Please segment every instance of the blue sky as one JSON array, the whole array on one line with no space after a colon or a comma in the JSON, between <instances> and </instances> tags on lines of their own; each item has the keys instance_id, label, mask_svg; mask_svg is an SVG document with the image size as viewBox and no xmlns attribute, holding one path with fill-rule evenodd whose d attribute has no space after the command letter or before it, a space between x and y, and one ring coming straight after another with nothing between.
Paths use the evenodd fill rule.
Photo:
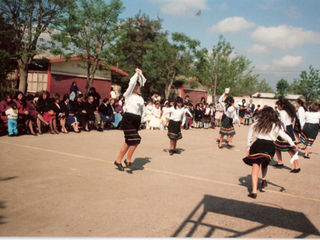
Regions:
<instances>
[{"instance_id":1,"label":"blue sky","mask_svg":"<svg viewBox=\"0 0 320 240\"><path fill-rule=\"evenodd\" d=\"M152 19L157 19L157 15L164 20L162 25L164 31L175 32L183 32L188 36L201 42L201 48L206 48L210 50L216 45L221 34L235 47L234 52L247 57L255 68L254 72L260 74L259 80L265 78L273 90L278 80L284 78L290 83L297 78L302 70L307 70L311 64L316 69L320 69L320 1L316 0L201 0L122 0L126 9L120 18L132 17L140 11L146 13ZM202 14L196 16L200 9Z\"/></svg>"}]
</instances>

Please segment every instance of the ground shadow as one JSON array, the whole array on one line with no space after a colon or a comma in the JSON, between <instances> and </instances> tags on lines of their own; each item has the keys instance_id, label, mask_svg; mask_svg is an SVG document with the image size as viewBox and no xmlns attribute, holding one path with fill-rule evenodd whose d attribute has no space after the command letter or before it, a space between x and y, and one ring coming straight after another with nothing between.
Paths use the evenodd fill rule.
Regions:
<instances>
[{"instance_id":1,"label":"ground shadow","mask_svg":"<svg viewBox=\"0 0 320 240\"><path fill-rule=\"evenodd\" d=\"M251 193L252 187L252 182L251 175L249 174L245 177L240 177L239 180L240 184L238 184L247 188L248 193ZM286 190L285 189L283 186L280 186L271 182L270 183L267 179L267 184L270 185L277 187L281 190L278 191L282 192ZM261 182L262 180L260 177L258 180L258 189L260 192L264 192L261 186Z\"/></svg>"},{"instance_id":2,"label":"ground shadow","mask_svg":"<svg viewBox=\"0 0 320 240\"><path fill-rule=\"evenodd\" d=\"M266 228L270 226L298 232L296 237L299 238L306 237L310 235L320 236L320 234L318 230L303 213L284 209L270 206L261 205L249 202L246 202L207 195L205 195L198 205L192 210L190 214L171 237L192 237L199 229L199 232L205 235L200 237L214 237L215 231L219 232L223 231L227 233L225 237L246 237L246 235L257 231L257 236L259 236L259 231L265 232ZM205 218L209 214L218 214L235 218L254 222L259 224L251 228L248 226L246 230L237 230L230 227L231 223L223 221L215 221L220 223L216 225L208 223ZM212 220L212 216L217 217L220 216L210 215ZM232 219L231 221L236 221Z\"/></svg>"},{"instance_id":3,"label":"ground shadow","mask_svg":"<svg viewBox=\"0 0 320 240\"><path fill-rule=\"evenodd\" d=\"M176 148L177 154L180 154L186 150L181 148ZM167 149L163 149L163 151L169 153L170 149L171 148L165 148Z\"/></svg>"},{"instance_id":4,"label":"ground shadow","mask_svg":"<svg viewBox=\"0 0 320 240\"><path fill-rule=\"evenodd\" d=\"M5 203L6 202L0 201L0 210L6 208ZM2 215L0 215L0 224L4 224L7 223L3 220L6 218Z\"/></svg>"},{"instance_id":5,"label":"ground shadow","mask_svg":"<svg viewBox=\"0 0 320 240\"><path fill-rule=\"evenodd\" d=\"M134 170L135 171L140 170L144 170L144 165L150 162L151 162L149 157L144 157L146 158L136 158L132 163L132 170L128 170L125 172L132 174Z\"/></svg>"},{"instance_id":6,"label":"ground shadow","mask_svg":"<svg viewBox=\"0 0 320 240\"><path fill-rule=\"evenodd\" d=\"M270 163L269 166L270 168L270 166L274 169L279 169L279 170L283 169L290 170L290 171L294 168L291 168L285 165L285 162L284 165L281 167L273 166L276 165L278 162L277 161L273 159Z\"/></svg>"},{"instance_id":7,"label":"ground shadow","mask_svg":"<svg viewBox=\"0 0 320 240\"><path fill-rule=\"evenodd\" d=\"M1 178L0 176L0 181L6 181L11 180L19 177L15 176L13 177Z\"/></svg>"}]
</instances>

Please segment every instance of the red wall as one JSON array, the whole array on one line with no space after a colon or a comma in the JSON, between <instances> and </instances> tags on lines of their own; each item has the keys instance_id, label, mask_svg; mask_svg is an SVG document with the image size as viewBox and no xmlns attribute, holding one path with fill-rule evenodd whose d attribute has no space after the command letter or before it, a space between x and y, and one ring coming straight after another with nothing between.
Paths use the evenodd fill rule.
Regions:
<instances>
[{"instance_id":1,"label":"red wall","mask_svg":"<svg viewBox=\"0 0 320 240\"><path fill-rule=\"evenodd\" d=\"M80 91L84 96L85 94L86 78L77 77L71 76L59 75L55 74L51 74L50 85L50 89L47 90L49 91L51 96L56 93L59 93L62 100L62 96L66 93L70 94L70 87L73 81L76 81ZM92 86L93 87L95 87L96 91L99 93L101 97L100 102L105 98L110 98L111 82L111 81L104 80L94 79Z\"/></svg>"},{"instance_id":2,"label":"red wall","mask_svg":"<svg viewBox=\"0 0 320 240\"><path fill-rule=\"evenodd\" d=\"M195 106L198 102L199 103L202 97L206 97L204 98L207 99L208 94L209 93L200 91L192 90L188 90L184 89L184 95L183 99L185 99L186 94L187 95L189 96L189 100L191 100L193 105Z\"/></svg>"}]
</instances>

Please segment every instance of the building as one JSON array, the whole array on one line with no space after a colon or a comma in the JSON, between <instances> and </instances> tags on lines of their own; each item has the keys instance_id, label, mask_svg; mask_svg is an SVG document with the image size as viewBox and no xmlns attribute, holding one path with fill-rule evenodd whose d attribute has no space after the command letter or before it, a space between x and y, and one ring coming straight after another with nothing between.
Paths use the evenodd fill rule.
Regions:
<instances>
[{"instance_id":1,"label":"building","mask_svg":"<svg viewBox=\"0 0 320 240\"><path fill-rule=\"evenodd\" d=\"M80 91L84 94L87 79L86 64L81 58L74 57L67 61L63 58L48 53L44 53L35 56L33 62L28 71L27 92L30 93L35 93L44 90L49 91L51 95L58 92L61 96L68 92L73 81L76 81ZM92 85L100 95L102 99L110 96L111 85L113 76L118 75L123 76L127 76L129 75L125 72L112 66L107 69L105 68L106 64L100 60L100 66L96 71L95 77Z\"/></svg>"}]
</instances>

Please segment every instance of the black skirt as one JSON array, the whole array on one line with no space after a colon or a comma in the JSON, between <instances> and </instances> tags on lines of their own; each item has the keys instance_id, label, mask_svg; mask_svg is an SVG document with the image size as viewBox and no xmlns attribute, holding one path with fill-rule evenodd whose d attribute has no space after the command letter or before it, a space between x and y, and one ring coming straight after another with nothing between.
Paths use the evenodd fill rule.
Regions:
<instances>
[{"instance_id":1,"label":"black skirt","mask_svg":"<svg viewBox=\"0 0 320 240\"><path fill-rule=\"evenodd\" d=\"M275 143L274 142L276 150L287 152L287 151L291 151L295 153L295 151L293 147L286 141L279 136L278 137ZM286 128L286 134L287 134L291 137L292 141L296 142L295 141L295 138L293 132L292 125L287 125Z\"/></svg>"},{"instance_id":2,"label":"black skirt","mask_svg":"<svg viewBox=\"0 0 320 240\"><path fill-rule=\"evenodd\" d=\"M306 123L305 124L301 133L301 135L299 139L306 145L308 146L312 146L318 134L319 130L319 126L318 124Z\"/></svg>"},{"instance_id":3,"label":"black skirt","mask_svg":"<svg viewBox=\"0 0 320 240\"><path fill-rule=\"evenodd\" d=\"M222 118L222 123L219 133L223 135L235 135L235 130L233 124L233 119L228 117L224 114Z\"/></svg>"},{"instance_id":4,"label":"black skirt","mask_svg":"<svg viewBox=\"0 0 320 240\"><path fill-rule=\"evenodd\" d=\"M122 128L124 133L125 141L128 145L135 145L140 144L141 140L141 138L139 134L138 133L141 123L141 116L130 113L124 113L123 115L122 124Z\"/></svg>"},{"instance_id":5,"label":"black skirt","mask_svg":"<svg viewBox=\"0 0 320 240\"><path fill-rule=\"evenodd\" d=\"M300 121L297 117L296 119L293 131L296 133L300 134L302 130L301 127Z\"/></svg>"},{"instance_id":6,"label":"black skirt","mask_svg":"<svg viewBox=\"0 0 320 240\"><path fill-rule=\"evenodd\" d=\"M174 140L178 140L182 138L181 130L180 126L181 128L181 123L182 123L181 121L177 122L172 120L169 121L168 130L168 134L167 134L169 138L170 139Z\"/></svg>"},{"instance_id":7,"label":"black skirt","mask_svg":"<svg viewBox=\"0 0 320 240\"><path fill-rule=\"evenodd\" d=\"M261 164L263 167L267 167L273 158L273 157L275 153L275 147L273 141L265 140L261 139L257 139L251 146L249 152L250 155L244 158L243 159L244 163L248 165L252 166L253 163Z\"/></svg>"}]
</instances>

